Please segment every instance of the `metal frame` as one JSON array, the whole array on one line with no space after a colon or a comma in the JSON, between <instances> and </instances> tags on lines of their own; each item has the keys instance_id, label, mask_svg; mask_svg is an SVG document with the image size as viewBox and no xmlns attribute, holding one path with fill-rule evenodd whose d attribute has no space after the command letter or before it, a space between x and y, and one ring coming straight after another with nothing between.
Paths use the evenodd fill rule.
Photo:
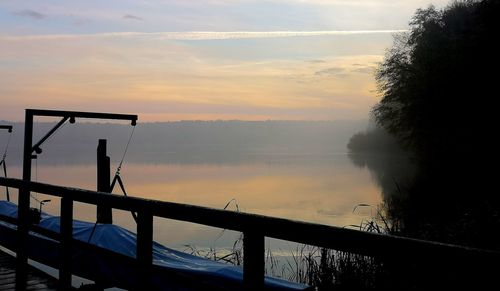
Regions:
<instances>
[{"instance_id":1,"label":"metal frame","mask_svg":"<svg viewBox=\"0 0 500 291\"><path fill-rule=\"evenodd\" d=\"M8 130L9 133L13 131L12 130L13 126L11 125L0 125L0 129L4 129Z\"/></svg>"},{"instance_id":2,"label":"metal frame","mask_svg":"<svg viewBox=\"0 0 500 291\"><path fill-rule=\"evenodd\" d=\"M36 158L36 154L40 154L42 151L40 147L50 136L68 120L72 123L76 122L76 118L95 119L124 120L131 121L131 125L135 127L138 117L137 115L108 113L85 112L71 111L48 110L34 109L25 109L25 116L24 148L23 153L23 181L27 182L31 182L32 159ZM30 190L26 188L22 187L19 192L18 205L18 216L19 220L18 231L18 250L16 251L17 257L16 259L18 271L16 273L16 282L26 282L26 266L28 257L26 251L26 246L28 234L30 199ZM60 121L33 146L33 122L35 116L58 117L63 117ZM71 280L71 274L69 269L69 273L64 272L59 279L63 281ZM24 286L20 286L22 289Z\"/></svg>"}]
</instances>

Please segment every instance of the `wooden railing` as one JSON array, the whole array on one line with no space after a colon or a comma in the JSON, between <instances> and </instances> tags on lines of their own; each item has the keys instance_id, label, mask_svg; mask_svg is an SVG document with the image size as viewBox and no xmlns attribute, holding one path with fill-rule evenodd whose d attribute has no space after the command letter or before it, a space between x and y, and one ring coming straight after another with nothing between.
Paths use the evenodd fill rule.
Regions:
<instances>
[{"instance_id":1,"label":"wooden railing","mask_svg":"<svg viewBox=\"0 0 500 291\"><path fill-rule=\"evenodd\" d=\"M61 224L60 243L62 258L59 270L61 283L65 286L71 285L71 271L70 252L75 243L72 237L73 203L78 202L96 205L104 204L113 208L137 213L137 253L136 260L146 283L152 264L153 216L195 223L242 232L244 233L243 246L244 250L243 279L245 290L262 290L264 283L265 258L264 249L264 238L268 237L379 258L393 258L404 257L408 259L425 257L434 260L445 260L452 259L470 262L475 261L485 264L500 261L500 253L496 252L440 243L360 231L349 229L252 214L222 210L205 207L124 196L34 182L24 182L18 179L8 178L0 178L0 185L60 197L61 201ZM18 246L26 245L21 242Z\"/></svg>"}]
</instances>

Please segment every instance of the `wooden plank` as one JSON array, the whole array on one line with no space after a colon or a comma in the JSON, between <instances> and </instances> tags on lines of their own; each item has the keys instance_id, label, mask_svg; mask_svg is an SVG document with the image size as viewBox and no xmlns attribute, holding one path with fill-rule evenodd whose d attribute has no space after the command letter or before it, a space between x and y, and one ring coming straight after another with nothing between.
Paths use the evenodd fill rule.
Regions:
<instances>
[{"instance_id":1,"label":"wooden plank","mask_svg":"<svg viewBox=\"0 0 500 291\"><path fill-rule=\"evenodd\" d=\"M4 285L12 283L15 283L16 279L15 281L15 274L11 276L10 275L8 276L2 276L0 281L0 285Z\"/></svg>"},{"instance_id":2,"label":"wooden plank","mask_svg":"<svg viewBox=\"0 0 500 291\"><path fill-rule=\"evenodd\" d=\"M472 262L494 263L500 259L500 252L484 250L407 238L359 231L331 226L309 223L245 213L239 213L205 207L151 200L133 197L127 197L93 191L58 186L41 183L29 182L29 188L33 191L60 197L70 195L76 201L97 205L101 201L106 202L114 208L131 211L146 211L155 216L196 223L244 232L258 229L264 236L332 249L377 257L392 257L411 256L417 258L423 256L436 260L440 259L459 258ZM20 180L9 178L0 178L0 184L12 187L19 187L24 183Z\"/></svg>"},{"instance_id":3,"label":"wooden plank","mask_svg":"<svg viewBox=\"0 0 500 291\"><path fill-rule=\"evenodd\" d=\"M48 286L45 284L35 284L27 286L26 290L47 290Z\"/></svg>"},{"instance_id":4,"label":"wooden plank","mask_svg":"<svg viewBox=\"0 0 500 291\"><path fill-rule=\"evenodd\" d=\"M14 290L16 288L16 284L14 283L10 283L12 284L8 284L2 285L0 286L0 290Z\"/></svg>"},{"instance_id":5,"label":"wooden plank","mask_svg":"<svg viewBox=\"0 0 500 291\"><path fill-rule=\"evenodd\" d=\"M13 269L9 269L9 272L5 272L1 274L0 273L1 278L9 278L13 276L15 276L15 270Z\"/></svg>"},{"instance_id":6,"label":"wooden plank","mask_svg":"<svg viewBox=\"0 0 500 291\"><path fill-rule=\"evenodd\" d=\"M16 287L17 278L16 280L16 259L12 256L0 250L0 270L3 270L0 273L0 290L13 290L18 288L18 284ZM56 279L46 274L32 266L28 265L26 269L27 271L26 281L24 283L24 290L56 290Z\"/></svg>"}]
</instances>

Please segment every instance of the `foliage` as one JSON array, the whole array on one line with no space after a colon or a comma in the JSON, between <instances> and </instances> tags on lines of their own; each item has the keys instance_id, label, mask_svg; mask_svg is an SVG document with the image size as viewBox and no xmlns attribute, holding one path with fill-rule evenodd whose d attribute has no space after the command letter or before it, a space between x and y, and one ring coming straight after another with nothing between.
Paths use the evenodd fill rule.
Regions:
<instances>
[{"instance_id":1,"label":"foliage","mask_svg":"<svg viewBox=\"0 0 500 291\"><path fill-rule=\"evenodd\" d=\"M418 155L424 158L448 153L452 155L467 153L477 149L476 143L483 143L477 134L480 129L492 128L496 87L495 76L491 69L497 70L500 63L498 53L500 47L496 38L499 26L500 1L493 0L467 1L455 2L443 10L437 10L432 6L426 9L418 9L410 24L410 31L395 36L394 45L387 53L385 60L381 65L376 76L382 99L373 109L373 113L378 123L384 127Z\"/></svg>"},{"instance_id":2,"label":"foliage","mask_svg":"<svg viewBox=\"0 0 500 291\"><path fill-rule=\"evenodd\" d=\"M393 136L387 133L387 131L377 126L376 128L357 133L352 136L349 141L347 147L351 153L400 153L401 150L397 142Z\"/></svg>"},{"instance_id":3,"label":"foliage","mask_svg":"<svg viewBox=\"0 0 500 291\"><path fill-rule=\"evenodd\" d=\"M405 199L394 199L386 203L390 208L391 216L400 215L398 220L404 223L404 234L416 237L484 248L498 249L500 245L500 216L500 196L496 193L495 172L490 170L492 162L487 155L493 148L492 133L496 131L497 72L500 67L500 43L496 40L500 26L500 0L495 0L454 2L444 9L438 10L433 7L418 10L410 23L410 30L395 37L394 45L388 52L376 76L382 99L372 110L375 120L397 138L399 142L412 152L417 168L414 181L409 185L405 185Z\"/></svg>"}]
</instances>

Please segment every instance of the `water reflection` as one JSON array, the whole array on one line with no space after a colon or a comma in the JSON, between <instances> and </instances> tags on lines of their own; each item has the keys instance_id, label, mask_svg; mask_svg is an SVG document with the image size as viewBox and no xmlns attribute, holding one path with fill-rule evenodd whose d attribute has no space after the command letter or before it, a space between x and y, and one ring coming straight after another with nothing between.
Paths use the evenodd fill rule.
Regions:
<instances>
[{"instance_id":1,"label":"water reflection","mask_svg":"<svg viewBox=\"0 0 500 291\"><path fill-rule=\"evenodd\" d=\"M384 152L376 152L368 153L349 153L350 160L358 167L369 170L374 180L381 189L382 197L382 206L386 220L393 224L390 231L394 234L454 244L470 246L487 249L499 249L500 236L493 230L498 229L499 221L498 196L491 192L491 184L494 179L489 176L492 172L485 171L483 166L484 160L480 159L473 155L463 156L453 155L439 156L431 162L420 157L411 159L408 154Z\"/></svg>"},{"instance_id":2,"label":"water reflection","mask_svg":"<svg viewBox=\"0 0 500 291\"><path fill-rule=\"evenodd\" d=\"M267 163L249 163L225 165L209 164L146 164L130 163L123 166L122 175L128 194L145 198L222 208L230 201L235 200L228 208L236 211L236 203L240 211L339 226L358 224L362 218L358 213L352 214L352 208L359 203L377 205L381 202L380 191L371 178L368 170L354 166L345 153L311 158L304 157L288 163L283 157L273 159L282 162ZM186 244L202 247L230 247L238 234L226 231L220 238L221 230L189 223L179 222L163 219L155 219L155 239L170 246L183 249ZM43 182L95 190L96 171L94 166L84 165L48 165L38 164L34 173L34 179ZM95 222L95 207L78 203L75 206L75 218ZM135 224L130 213L114 210L114 222L135 232ZM59 215L59 202L52 197L34 193L35 198L53 200L42 208L52 214ZM11 176L20 176L21 167L10 168Z\"/></svg>"},{"instance_id":3,"label":"water reflection","mask_svg":"<svg viewBox=\"0 0 500 291\"><path fill-rule=\"evenodd\" d=\"M405 191L402 190L412 183L416 171L414 163L406 153L402 152L397 153L383 152L378 152L372 153L368 152L354 153L350 152L348 155L353 164L360 168L367 168L372 176L375 183L379 186L384 199L389 199L396 195L404 195Z\"/></svg>"}]
</instances>

